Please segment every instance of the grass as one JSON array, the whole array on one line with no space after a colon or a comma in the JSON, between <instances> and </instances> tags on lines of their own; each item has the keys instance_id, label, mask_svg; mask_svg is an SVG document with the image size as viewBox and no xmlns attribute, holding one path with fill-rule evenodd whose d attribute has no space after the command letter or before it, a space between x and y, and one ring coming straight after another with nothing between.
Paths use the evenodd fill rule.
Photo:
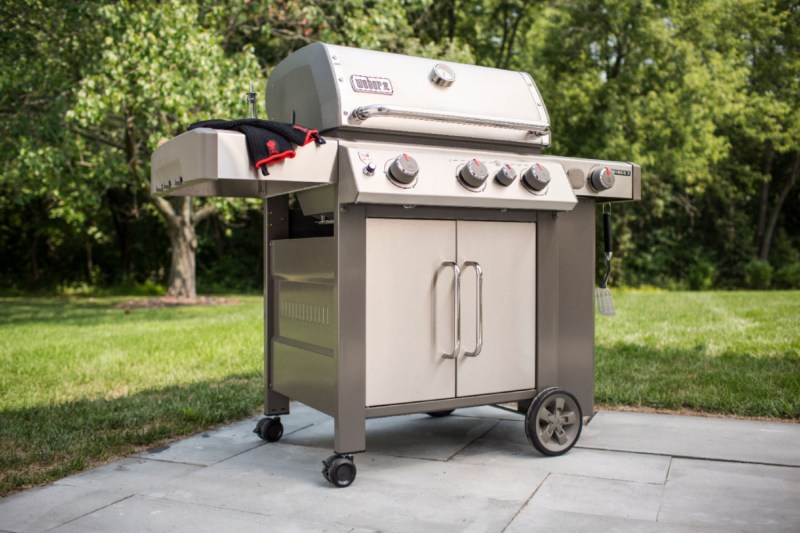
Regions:
<instances>
[{"instance_id":1,"label":"grass","mask_svg":"<svg viewBox=\"0 0 800 533\"><path fill-rule=\"evenodd\" d=\"M0 298L0 496L27 486L49 482L92 465L148 447L168 438L193 433L218 423L251 415L263 402L262 381L262 299L258 297L237 297L237 305L124 310L112 308L123 297L93 299L41 298Z\"/></svg>"},{"instance_id":2,"label":"grass","mask_svg":"<svg viewBox=\"0 0 800 533\"><path fill-rule=\"evenodd\" d=\"M256 412L262 403L262 298L241 296L237 305L123 310L112 307L123 297L96 298L0 298L0 496L28 486L50 482L93 465ZM687 408L706 412L800 420L800 292L720 292L688 293L616 291L617 317L597 317L596 383L598 404L677 409Z\"/></svg>"},{"instance_id":3,"label":"grass","mask_svg":"<svg viewBox=\"0 0 800 533\"><path fill-rule=\"evenodd\" d=\"M596 401L601 404L691 410L732 415L800 420L800 291L770 292L619 292L615 293L616 317L598 317L596 325Z\"/></svg>"}]
</instances>

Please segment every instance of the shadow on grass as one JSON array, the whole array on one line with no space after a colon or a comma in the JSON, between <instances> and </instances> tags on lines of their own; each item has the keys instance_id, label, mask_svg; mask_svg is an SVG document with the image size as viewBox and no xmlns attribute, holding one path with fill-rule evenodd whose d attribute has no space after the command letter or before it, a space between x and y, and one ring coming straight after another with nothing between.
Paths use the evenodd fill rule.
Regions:
<instances>
[{"instance_id":1,"label":"shadow on grass","mask_svg":"<svg viewBox=\"0 0 800 533\"><path fill-rule=\"evenodd\" d=\"M709 355L705 345L700 345L687 349L672 349L659 350L639 344L618 343L611 345L597 347L596 370L596 401L610 405L643 406L674 409L685 408L718 413L800 420L800 355L796 352L785 352L779 355L758 357L745 353L726 352L720 355Z\"/></svg>"},{"instance_id":2,"label":"shadow on grass","mask_svg":"<svg viewBox=\"0 0 800 533\"><path fill-rule=\"evenodd\" d=\"M54 324L74 326L93 325L108 323L113 324L123 322L150 321L156 319L160 321L177 320L184 320L189 316L201 316L209 312L214 312L215 306L174 306L170 307L125 309L113 308L116 303L126 300L123 298L57 298L0 298L0 326L6 325L23 326L32 324L43 325Z\"/></svg>"},{"instance_id":3,"label":"shadow on grass","mask_svg":"<svg viewBox=\"0 0 800 533\"><path fill-rule=\"evenodd\" d=\"M52 406L0 411L0 497L22 488L53 481L114 457L123 456L168 438L191 434L212 425L248 416L256 410L263 400L262 376L257 375L229 376L223 381L193 383L189 385L146 390L128 397L75 401Z\"/></svg>"}]
</instances>

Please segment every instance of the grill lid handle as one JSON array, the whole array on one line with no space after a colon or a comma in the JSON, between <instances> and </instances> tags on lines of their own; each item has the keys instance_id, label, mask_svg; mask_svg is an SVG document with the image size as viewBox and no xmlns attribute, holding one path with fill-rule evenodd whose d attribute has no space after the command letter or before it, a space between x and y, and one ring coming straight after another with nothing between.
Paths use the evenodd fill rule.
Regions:
<instances>
[{"instance_id":1,"label":"grill lid handle","mask_svg":"<svg viewBox=\"0 0 800 533\"><path fill-rule=\"evenodd\" d=\"M389 104L372 104L355 108L351 114L351 119L362 121L375 117L395 117L458 123L527 131L529 135L540 137L546 135L550 132L550 125L543 121L531 121L517 120L494 116L469 114L456 112L414 108Z\"/></svg>"}]
</instances>

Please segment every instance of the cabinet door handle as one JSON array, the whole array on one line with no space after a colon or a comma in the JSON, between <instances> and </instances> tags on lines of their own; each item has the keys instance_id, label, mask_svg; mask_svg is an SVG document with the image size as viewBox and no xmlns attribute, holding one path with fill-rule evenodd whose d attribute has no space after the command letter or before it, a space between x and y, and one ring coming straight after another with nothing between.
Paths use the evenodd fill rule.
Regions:
<instances>
[{"instance_id":1,"label":"cabinet door handle","mask_svg":"<svg viewBox=\"0 0 800 533\"><path fill-rule=\"evenodd\" d=\"M446 262L442 264L443 267L452 267L454 274L454 281L455 285L454 296L454 319L453 342L453 348L451 353L445 353L441 355L442 358L449 359L455 359L460 349L461 340L460 335L461 314L460 297L460 276L461 272L459 266L454 262Z\"/></svg>"},{"instance_id":2,"label":"cabinet door handle","mask_svg":"<svg viewBox=\"0 0 800 533\"><path fill-rule=\"evenodd\" d=\"M475 261L466 261L463 266L465 272L468 267L474 267L476 274L476 343L475 350L471 352L465 351L464 355L468 357L476 357L482 352L483 336L483 328L482 281L482 270L480 264Z\"/></svg>"}]
</instances>

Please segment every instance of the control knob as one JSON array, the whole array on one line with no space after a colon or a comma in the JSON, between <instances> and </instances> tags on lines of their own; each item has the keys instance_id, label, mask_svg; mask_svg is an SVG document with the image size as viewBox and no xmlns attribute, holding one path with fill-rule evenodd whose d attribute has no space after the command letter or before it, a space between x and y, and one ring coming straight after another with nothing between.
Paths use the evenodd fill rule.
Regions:
<instances>
[{"instance_id":1,"label":"control knob","mask_svg":"<svg viewBox=\"0 0 800 533\"><path fill-rule=\"evenodd\" d=\"M615 176L609 167L604 167L593 170L590 175L590 181L592 188L599 192L609 189L615 184Z\"/></svg>"},{"instance_id":2,"label":"control knob","mask_svg":"<svg viewBox=\"0 0 800 533\"><path fill-rule=\"evenodd\" d=\"M538 162L530 167L524 172L522 177L525 185L534 191L541 191L547 187L551 179L549 171Z\"/></svg>"},{"instance_id":3,"label":"control knob","mask_svg":"<svg viewBox=\"0 0 800 533\"><path fill-rule=\"evenodd\" d=\"M455 72L451 66L442 63L438 63L433 68L430 75L430 79L437 85L443 87L449 87L455 80Z\"/></svg>"},{"instance_id":4,"label":"control knob","mask_svg":"<svg viewBox=\"0 0 800 533\"><path fill-rule=\"evenodd\" d=\"M390 179L402 185L408 185L412 183L418 175L419 167L416 161L411 157L404 153L394 159L389 166L388 172Z\"/></svg>"},{"instance_id":5,"label":"control knob","mask_svg":"<svg viewBox=\"0 0 800 533\"><path fill-rule=\"evenodd\" d=\"M477 188L484 184L489 175L488 168L482 163L476 159L472 159L465 164L461 169L459 173L459 177L462 182L469 187Z\"/></svg>"},{"instance_id":6,"label":"control knob","mask_svg":"<svg viewBox=\"0 0 800 533\"><path fill-rule=\"evenodd\" d=\"M509 186L516 179L517 175L515 169L508 164L505 164L499 169L495 175L495 179L503 186Z\"/></svg>"}]
</instances>

